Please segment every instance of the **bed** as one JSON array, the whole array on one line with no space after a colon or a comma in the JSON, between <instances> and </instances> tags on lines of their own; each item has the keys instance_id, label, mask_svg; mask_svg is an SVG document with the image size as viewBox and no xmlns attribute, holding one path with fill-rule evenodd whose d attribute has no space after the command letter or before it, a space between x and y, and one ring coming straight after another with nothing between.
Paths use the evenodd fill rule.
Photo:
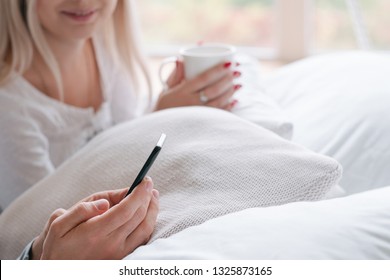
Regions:
<instances>
[{"instance_id":1,"label":"bed","mask_svg":"<svg viewBox=\"0 0 390 280\"><path fill-rule=\"evenodd\" d=\"M116 127L98 136L60 167L55 173L39 182L10 205L0 216L0 259L15 259L26 244L39 233L50 213L58 207L66 208L93 192L105 189L120 188L130 184L161 132L168 134L166 145L150 173L160 191L160 213L155 231L150 242L128 255L125 259L390 259L390 117L387 112L390 107L390 58L388 54L368 52L347 52L312 57L284 67L270 77L262 79L251 59L241 58L244 88L239 94L240 104L233 114L214 109L197 107L166 110Z\"/></svg>"}]
</instances>

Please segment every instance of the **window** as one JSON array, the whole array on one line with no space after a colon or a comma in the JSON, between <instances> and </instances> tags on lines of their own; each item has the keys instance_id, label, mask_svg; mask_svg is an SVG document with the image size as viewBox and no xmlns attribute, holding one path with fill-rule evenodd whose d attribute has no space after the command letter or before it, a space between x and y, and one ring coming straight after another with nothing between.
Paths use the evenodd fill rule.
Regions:
<instances>
[{"instance_id":1,"label":"window","mask_svg":"<svg viewBox=\"0 0 390 280\"><path fill-rule=\"evenodd\" d=\"M205 42L216 42L227 43L242 46L247 46L264 49L274 49L276 40L275 23L274 0L157 0L144 0L138 2L142 27L145 41L151 47L152 51L159 47L160 52L168 46L173 46L193 44L200 41Z\"/></svg>"},{"instance_id":2,"label":"window","mask_svg":"<svg viewBox=\"0 0 390 280\"><path fill-rule=\"evenodd\" d=\"M138 2L143 33L151 55L163 56L175 54L180 46L201 42L221 42L237 45L246 51L263 59L276 59L288 61L296 60L312 53L321 51L359 48L390 49L390 18L387 13L390 9L390 0L384 0L143 0Z\"/></svg>"},{"instance_id":3,"label":"window","mask_svg":"<svg viewBox=\"0 0 390 280\"><path fill-rule=\"evenodd\" d=\"M312 18L314 30L313 29L312 46L313 50L336 49L349 49L358 47L355 39L353 25L345 0L315 0L313 18Z\"/></svg>"},{"instance_id":4,"label":"window","mask_svg":"<svg viewBox=\"0 0 390 280\"><path fill-rule=\"evenodd\" d=\"M390 7L390 1L386 0L314 0L315 6L313 15L314 27L313 41L312 46L314 50L345 49L361 48L382 49L390 49L390 19L389 15Z\"/></svg>"}]
</instances>

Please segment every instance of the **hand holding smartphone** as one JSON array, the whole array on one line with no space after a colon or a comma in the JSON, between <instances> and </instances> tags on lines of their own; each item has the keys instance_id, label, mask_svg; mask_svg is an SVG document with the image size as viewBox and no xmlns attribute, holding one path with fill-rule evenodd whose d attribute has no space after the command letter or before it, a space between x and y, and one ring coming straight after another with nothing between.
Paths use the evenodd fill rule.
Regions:
<instances>
[{"instance_id":1,"label":"hand holding smartphone","mask_svg":"<svg viewBox=\"0 0 390 280\"><path fill-rule=\"evenodd\" d=\"M162 133L155 147L152 151L147 160L138 174L135 180L129 189L125 197L129 195L135 188L135 187L139 185L142 181L153 164L159 153L163 145L166 138L166 134Z\"/></svg>"}]
</instances>

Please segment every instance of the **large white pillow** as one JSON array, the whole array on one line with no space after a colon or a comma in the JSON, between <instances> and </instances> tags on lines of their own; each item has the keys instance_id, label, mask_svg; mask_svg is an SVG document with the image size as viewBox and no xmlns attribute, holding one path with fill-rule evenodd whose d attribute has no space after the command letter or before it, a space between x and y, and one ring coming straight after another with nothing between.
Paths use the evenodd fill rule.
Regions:
<instances>
[{"instance_id":1,"label":"large white pillow","mask_svg":"<svg viewBox=\"0 0 390 280\"><path fill-rule=\"evenodd\" d=\"M389 147L390 131L390 57L389 53L361 52L345 52L312 57L292 64L283 68L265 82L265 86L269 95L274 97L294 124L294 133L293 140L313 150L330 156L338 160L342 165L344 170L341 185L348 193L355 193L366 190L390 185L390 151Z\"/></svg>"},{"instance_id":2,"label":"large white pillow","mask_svg":"<svg viewBox=\"0 0 390 280\"><path fill-rule=\"evenodd\" d=\"M188 227L222 215L252 207L279 205L295 201L308 201L321 199L330 189L336 185L341 175L341 167L335 160L312 152L288 141L267 130L224 111L206 108L195 107L162 111L116 127L103 133L59 168L56 172L33 187L7 208L0 217L0 258L15 258L29 241L38 234L52 211L60 207L67 208L89 194L106 189L122 188L130 185L154 146L161 132L165 132L167 136L166 144L163 148L150 173L160 194L160 212L153 239L167 237Z\"/></svg>"},{"instance_id":3,"label":"large white pillow","mask_svg":"<svg viewBox=\"0 0 390 280\"><path fill-rule=\"evenodd\" d=\"M289 260L294 259L364 259L369 260L390 259L390 186L379 190L370 191L341 198L316 202L299 202L275 207L247 209L208 221L201 225L189 228L169 238L158 240L151 244L138 248L134 253L129 255L126 259L277 259Z\"/></svg>"},{"instance_id":4,"label":"large white pillow","mask_svg":"<svg viewBox=\"0 0 390 280\"><path fill-rule=\"evenodd\" d=\"M288 118L286 113L284 112L273 98L267 95L261 77L263 76L259 70L259 63L257 59L253 57L241 54L236 56L236 60L241 64L237 69L242 73L241 77L235 80L235 83L243 85L239 91L235 93L234 98L238 100L238 104L233 108L232 113L240 117L272 131L286 139L291 140L293 132L293 125L290 118Z\"/></svg>"}]
</instances>

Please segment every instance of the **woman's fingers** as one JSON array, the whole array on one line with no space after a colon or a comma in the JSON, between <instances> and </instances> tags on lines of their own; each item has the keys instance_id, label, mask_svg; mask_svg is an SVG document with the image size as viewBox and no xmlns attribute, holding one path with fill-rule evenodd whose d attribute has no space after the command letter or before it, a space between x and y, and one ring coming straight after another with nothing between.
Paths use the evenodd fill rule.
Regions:
<instances>
[{"instance_id":1,"label":"woman's fingers","mask_svg":"<svg viewBox=\"0 0 390 280\"><path fill-rule=\"evenodd\" d=\"M103 198L99 200L90 202L82 202L77 204L70 209L65 213L53 221L50 227L50 231L54 231L57 236L62 236L80 224L94 217L103 213L109 209L109 202Z\"/></svg>"},{"instance_id":2,"label":"woman's fingers","mask_svg":"<svg viewBox=\"0 0 390 280\"><path fill-rule=\"evenodd\" d=\"M234 85L233 80L241 76L241 72L232 70L232 63L226 62L217 65L208 70L196 77L190 80L182 80L178 85L171 87L160 96L155 110L158 110L175 107L188 106L195 106L204 105L218 108L225 109L229 102L230 97L237 91L240 86L238 85Z\"/></svg>"},{"instance_id":3,"label":"woman's fingers","mask_svg":"<svg viewBox=\"0 0 390 280\"><path fill-rule=\"evenodd\" d=\"M176 67L169 77L166 83L167 84L169 88L173 87L181 83L181 82L184 78L184 65L182 61L178 60L176 62Z\"/></svg>"},{"instance_id":4,"label":"woman's fingers","mask_svg":"<svg viewBox=\"0 0 390 280\"><path fill-rule=\"evenodd\" d=\"M229 104L231 98L234 94L234 92L235 92L233 88L230 88L227 92L213 100L204 105L217 108L222 108Z\"/></svg>"},{"instance_id":5,"label":"woman's fingers","mask_svg":"<svg viewBox=\"0 0 390 280\"><path fill-rule=\"evenodd\" d=\"M46 224L44 232L46 232L46 235L48 230L49 230L50 226L54 221L55 220L59 217L66 213L66 210L62 208L58 208L60 209L55 210L51 215L49 219Z\"/></svg>"},{"instance_id":6,"label":"woman's fingers","mask_svg":"<svg viewBox=\"0 0 390 280\"><path fill-rule=\"evenodd\" d=\"M117 204L121 201L122 201L126 194L128 190L128 188L125 188L121 189L108 191L104 191L97 193L94 194L80 201L81 202L87 202L94 201L102 199L105 199L109 201L111 207Z\"/></svg>"},{"instance_id":7,"label":"woman's fingers","mask_svg":"<svg viewBox=\"0 0 390 280\"><path fill-rule=\"evenodd\" d=\"M119 235L117 236L120 237L126 236L136 229L139 225L145 218L146 217L149 205L144 204L139 207L131 218L131 219L117 229L115 231L115 235Z\"/></svg>"},{"instance_id":8,"label":"woman's fingers","mask_svg":"<svg viewBox=\"0 0 390 280\"><path fill-rule=\"evenodd\" d=\"M47 235L51 225L56 219L65 213L67 213L65 209L60 208L60 209L55 210L51 215L45 226L43 231L42 232L34 241L32 245L32 258L35 259L40 259L41 257L43 247L43 243L46 238Z\"/></svg>"},{"instance_id":9,"label":"woman's fingers","mask_svg":"<svg viewBox=\"0 0 390 280\"><path fill-rule=\"evenodd\" d=\"M229 74L228 74L221 79L215 83L202 90L202 93L206 96L209 101L213 100L222 95L233 87L233 79L234 79L233 75Z\"/></svg>"},{"instance_id":10,"label":"woman's fingers","mask_svg":"<svg viewBox=\"0 0 390 280\"><path fill-rule=\"evenodd\" d=\"M186 89L190 92L197 92L205 88L210 85L215 83L227 75L231 75L231 63L229 62L224 62L226 63L221 63L211 68L188 82Z\"/></svg>"},{"instance_id":11,"label":"woman's fingers","mask_svg":"<svg viewBox=\"0 0 390 280\"><path fill-rule=\"evenodd\" d=\"M132 252L134 250L139 246L147 243L154 230L159 210L159 195L157 190L153 190L153 196L150 202L147 213L143 221L139 224L137 228L130 233L126 234L128 235L125 242L125 246L127 254Z\"/></svg>"},{"instance_id":12,"label":"woman's fingers","mask_svg":"<svg viewBox=\"0 0 390 280\"><path fill-rule=\"evenodd\" d=\"M45 239L50 228L52 224L55 220L67 212L65 211L67 210L60 208L56 210L51 214L51 215L45 226L43 233L42 231L43 237L42 235L43 240Z\"/></svg>"},{"instance_id":13,"label":"woman's fingers","mask_svg":"<svg viewBox=\"0 0 390 280\"><path fill-rule=\"evenodd\" d=\"M231 71L229 68L222 77L221 75L219 79L198 91L194 94L195 104L198 105L204 105L224 109L228 104L230 99L239 88L241 88L241 85L234 85L234 79L241 76L241 72L237 71ZM220 66L219 64L219 71L221 72ZM223 64L222 67L226 68ZM208 71L203 74L209 73ZM209 71L214 70L213 68Z\"/></svg>"},{"instance_id":14,"label":"woman's fingers","mask_svg":"<svg viewBox=\"0 0 390 280\"><path fill-rule=\"evenodd\" d=\"M124 197L128 189L119 190L112 192L98 193L87 199L95 199L101 197L110 198L115 201L120 195L122 200L110 208L110 202L106 199L99 199L95 201L84 201L80 202L67 211L63 210L58 210L54 212L47 223L49 228L46 236L39 245L39 250L35 249L36 254L36 258L49 259L120 259L148 240L154 228L156 222L158 211L158 192L153 189L153 181L149 178L145 178L141 183L129 196ZM129 235L134 235L134 240L129 241ZM45 236L45 230L40 236Z\"/></svg>"},{"instance_id":15,"label":"woman's fingers","mask_svg":"<svg viewBox=\"0 0 390 280\"><path fill-rule=\"evenodd\" d=\"M241 85L234 85L231 87L225 92L221 95L205 104L204 105L211 107L219 108L223 109L231 103L231 100L236 91L240 88L241 88Z\"/></svg>"},{"instance_id":16,"label":"woman's fingers","mask_svg":"<svg viewBox=\"0 0 390 280\"><path fill-rule=\"evenodd\" d=\"M152 195L153 183L151 179L146 177L140 184L130 195L126 197L119 203L111 208L106 212L95 219L94 218L94 222L97 226L104 225L103 234L108 234L114 231L129 221L133 219L137 212L142 212L144 207L146 209L150 202Z\"/></svg>"}]
</instances>

